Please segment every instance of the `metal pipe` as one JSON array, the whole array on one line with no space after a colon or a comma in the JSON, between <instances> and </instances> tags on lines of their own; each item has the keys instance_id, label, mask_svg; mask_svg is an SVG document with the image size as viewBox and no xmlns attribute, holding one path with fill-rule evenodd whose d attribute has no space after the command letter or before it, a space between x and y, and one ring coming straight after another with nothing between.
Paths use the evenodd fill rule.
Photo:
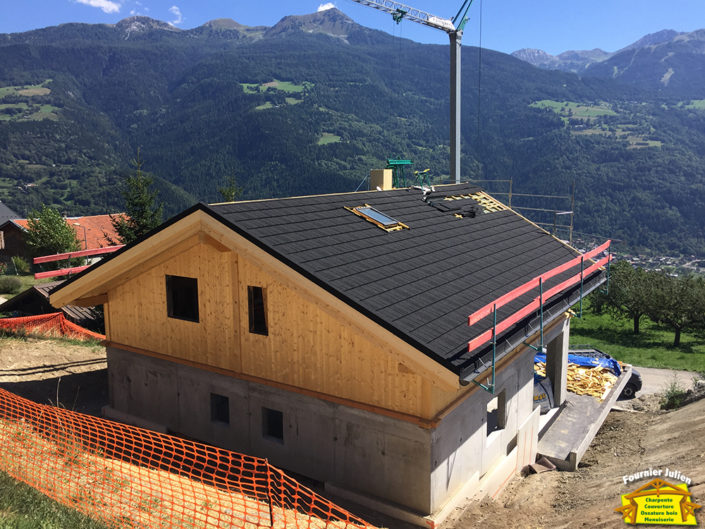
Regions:
<instances>
[{"instance_id":1,"label":"metal pipe","mask_svg":"<svg viewBox=\"0 0 705 529\"><path fill-rule=\"evenodd\" d=\"M460 169L461 149L461 69L462 31L449 32L450 44L450 179L458 185L461 181Z\"/></svg>"}]
</instances>

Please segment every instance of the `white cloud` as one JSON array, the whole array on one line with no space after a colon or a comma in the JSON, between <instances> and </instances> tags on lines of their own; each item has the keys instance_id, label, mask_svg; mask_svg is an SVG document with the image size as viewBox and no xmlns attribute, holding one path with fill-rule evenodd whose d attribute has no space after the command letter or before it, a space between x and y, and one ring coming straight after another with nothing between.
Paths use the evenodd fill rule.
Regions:
<instances>
[{"instance_id":1,"label":"white cloud","mask_svg":"<svg viewBox=\"0 0 705 529\"><path fill-rule=\"evenodd\" d=\"M332 2L327 2L329 3L321 4L320 4L317 10L317 12L321 12L327 10L332 9L336 7L334 3Z\"/></svg>"},{"instance_id":2,"label":"white cloud","mask_svg":"<svg viewBox=\"0 0 705 529\"><path fill-rule=\"evenodd\" d=\"M104 13L118 13L122 5L118 2L108 0L74 0L78 3L101 9Z\"/></svg>"},{"instance_id":3,"label":"white cloud","mask_svg":"<svg viewBox=\"0 0 705 529\"><path fill-rule=\"evenodd\" d=\"M183 22L183 17L180 8L175 5L170 8L169 7L169 12L174 15L175 19L169 22L169 24L174 25L174 26Z\"/></svg>"},{"instance_id":4,"label":"white cloud","mask_svg":"<svg viewBox=\"0 0 705 529\"><path fill-rule=\"evenodd\" d=\"M130 14L134 16L144 16L149 12L149 8L145 6L139 1L135 1L134 3L137 7L130 10Z\"/></svg>"}]
</instances>

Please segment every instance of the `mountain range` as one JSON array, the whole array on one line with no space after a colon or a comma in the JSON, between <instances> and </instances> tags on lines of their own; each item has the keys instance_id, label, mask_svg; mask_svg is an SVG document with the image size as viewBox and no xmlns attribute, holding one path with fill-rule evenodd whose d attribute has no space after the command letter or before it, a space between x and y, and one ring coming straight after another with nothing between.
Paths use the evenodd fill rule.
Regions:
<instances>
[{"instance_id":1,"label":"mountain range","mask_svg":"<svg viewBox=\"0 0 705 529\"><path fill-rule=\"evenodd\" d=\"M585 76L613 79L617 81L655 90L668 91L668 93L689 93L691 83L702 81L702 64L705 53L705 30L699 30L687 33L670 30L665 30L647 35L630 45L611 53L600 49L567 51L554 56L538 49L523 49L512 53L513 56L540 68L570 72Z\"/></svg>"},{"instance_id":2,"label":"mountain range","mask_svg":"<svg viewBox=\"0 0 705 529\"><path fill-rule=\"evenodd\" d=\"M413 159L415 171L429 170L436 183L448 175L448 47L420 44L361 26L335 8L308 15L286 17L273 26L248 27L230 19L216 19L188 31L145 17L131 17L113 25L68 24L0 37L0 200L24 214L44 203L58 206L67 214L92 214L122 208L118 187L139 147L145 170L152 174L167 212L175 213L197 200L218 201L218 187L235 175L247 199L355 190L372 168L384 167L387 158ZM575 227L578 232L619 239L624 249L705 255L705 93L705 32L679 33L666 31L647 37L619 52L567 52L553 59L525 50L513 56L467 46L463 52L462 175L479 181L500 198L508 200L506 180L512 179L514 207L547 209L545 202L520 195L534 193L570 195L575 182ZM551 214L529 213L532 219L550 226L557 220ZM554 207L568 210L571 200Z\"/></svg>"}]
</instances>

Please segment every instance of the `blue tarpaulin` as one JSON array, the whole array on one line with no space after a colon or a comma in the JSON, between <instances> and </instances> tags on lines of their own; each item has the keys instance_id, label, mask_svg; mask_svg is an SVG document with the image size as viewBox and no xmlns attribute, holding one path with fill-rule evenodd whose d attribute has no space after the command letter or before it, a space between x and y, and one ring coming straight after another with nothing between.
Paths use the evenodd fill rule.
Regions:
<instances>
[{"instance_id":1,"label":"blue tarpaulin","mask_svg":"<svg viewBox=\"0 0 705 529\"><path fill-rule=\"evenodd\" d=\"M609 369L618 377L621 375L621 369L618 362L612 358L593 357L569 354L568 357L568 362L571 363L586 367L603 367ZM537 363L539 362L546 363L546 354L542 353L538 353L535 355L534 362Z\"/></svg>"}]
</instances>

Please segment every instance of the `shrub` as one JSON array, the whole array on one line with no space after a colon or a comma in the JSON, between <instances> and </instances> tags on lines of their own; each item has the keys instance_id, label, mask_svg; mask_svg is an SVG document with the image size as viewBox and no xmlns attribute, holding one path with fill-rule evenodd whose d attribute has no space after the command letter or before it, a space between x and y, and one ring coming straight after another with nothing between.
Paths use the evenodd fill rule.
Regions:
<instances>
[{"instance_id":1,"label":"shrub","mask_svg":"<svg viewBox=\"0 0 705 529\"><path fill-rule=\"evenodd\" d=\"M674 378L662 396L660 402L661 408L665 410L676 409L682 405L688 393L686 389L682 387L676 378Z\"/></svg>"},{"instance_id":2,"label":"shrub","mask_svg":"<svg viewBox=\"0 0 705 529\"><path fill-rule=\"evenodd\" d=\"M15 270L17 274L25 275L30 273L30 265L26 260L19 256L13 256L11 259Z\"/></svg>"},{"instance_id":3,"label":"shrub","mask_svg":"<svg viewBox=\"0 0 705 529\"><path fill-rule=\"evenodd\" d=\"M22 286L22 281L21 281L15 277L9 276L0 277L0 294L15 294L19 291Z\"/></svg>"}]
</instances>

